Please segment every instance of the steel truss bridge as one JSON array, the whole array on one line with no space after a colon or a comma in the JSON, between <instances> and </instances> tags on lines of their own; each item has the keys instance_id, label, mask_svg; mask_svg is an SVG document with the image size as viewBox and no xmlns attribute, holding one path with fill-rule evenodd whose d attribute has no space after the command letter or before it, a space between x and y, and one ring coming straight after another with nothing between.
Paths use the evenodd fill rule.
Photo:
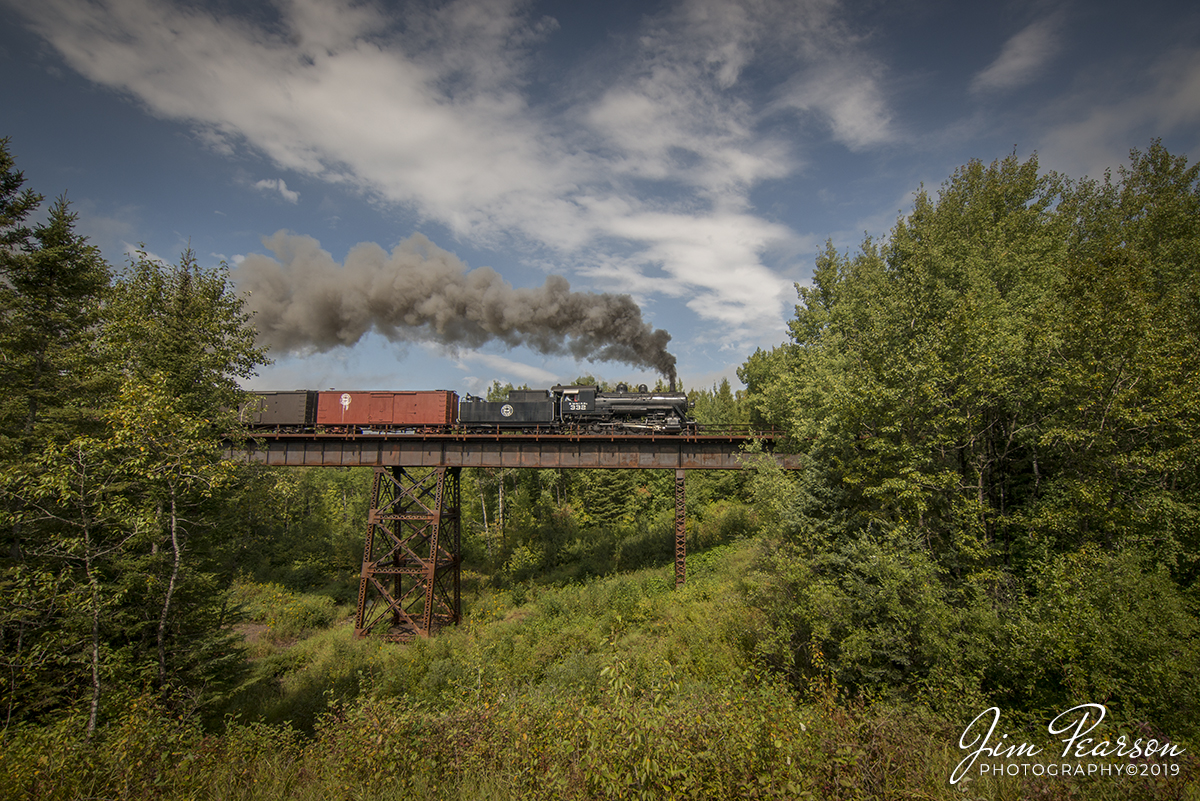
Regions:
<instances>
[{"instance_id":1,"label":"steel truss bridge","mask_svg":"<svg viewBox=\"0 0 1200 801\"><path fill-rule=\"evenodd\" d=\"M743 446L757 440L769 454L776 442L773 434L751 435L747 432L718 434L563 434L491 433L387 434L275 433L260 435L229 453L268 466L306 466L373 467L374 473L354 631L360 638L379 628L387 640L402 641L429 634L461 620L460 559L460 477L462 468L674 469L675 475L675 585L682 586L686 573L686 526L685 475L688 470L741 469L746 463ZM773 458L786 470L799 467L798 458L781 454Z\"/></svg>"}]
</instances>

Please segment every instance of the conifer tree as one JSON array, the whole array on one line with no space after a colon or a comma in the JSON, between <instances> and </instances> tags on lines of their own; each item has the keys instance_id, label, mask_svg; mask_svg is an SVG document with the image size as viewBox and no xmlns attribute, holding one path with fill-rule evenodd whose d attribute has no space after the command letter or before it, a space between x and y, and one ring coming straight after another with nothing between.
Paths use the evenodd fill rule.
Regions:
<instances>
[{"instance_id":1,"label":"conifer tree","mask_svg":"<svg viewBox=\"0 0 1200 801\"><path fill-rule=\"evenodd\" d=\"M0 141L0 384L6 388L0 400L0 457L12 458L18 454L30 452L39 438L63 434L62 417L79 416L89 378L89 350L94 336L102 294L109 281L109 269L97 250L73 230L76 218L65 198L60 198L49 208L47 221L32 226L26 221L42 200L42 196L23 187L24 175L16 170L5 139Z\"/></svg>"},{"instance_id":2,"label":"conifer tree","mask_svg":"<svg viewBox=\"0 0 1200 801\"><path fill-rule=\"evenodd\" d=\"M96 377L94 345L103 296L110 279L109 269L98 250L73 230L77 216L63 197L51 204L47 221L33 226L25 250L8 254L4 264L6 285L0 288L0 312L3 316L3 380L7 390L5 429L21 443L21 451L28 452L47 438L60 438L77 428L87 407L95 401Z\"/></svg>"},{"instance_id":3,"label":"conifer tree","mask_svg":"<svg viewBox=\"0 0 1200 801\"><path fill-rule=\"evenodd\" d=\"M0 538L0 582L13 601L0 612L0 649L8 679L4 687L5 718L52 708L65 697L69 700L75 683L68 678L79 639L70 640L72 628L63 623L84 606L97 613L99 574L91 557L107 535L90 505L88 515L78 517L80 505L72 499L91 492L70 481L80 453L62 450L89 425L103 380L94 357L103 294L109 282L109 271L99 252L74 231L76 216L62 197L50 206L45 222L29 225L27 220L43 198L31 190L21 190L24 178L14 167L5 139L0 144L0 386ZM56 453L62 455L57 474L43 470L42 460ZM91 659L93 679L98 677L97 662ZM18 710L18 695L27 696Z\"/></svg>"}]
</instances>

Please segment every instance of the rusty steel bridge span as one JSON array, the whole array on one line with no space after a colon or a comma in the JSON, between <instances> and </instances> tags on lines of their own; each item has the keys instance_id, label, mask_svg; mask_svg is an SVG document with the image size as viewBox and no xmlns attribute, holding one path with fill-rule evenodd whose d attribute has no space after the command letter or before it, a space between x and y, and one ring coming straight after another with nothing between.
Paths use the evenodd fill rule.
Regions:
<instances>
[{"instance_id":1,"label":"rusty steel bridge span","mask_svg":"<svg viewBox=\"0 0 1200 801\"><path fill-rule=\"evenodd\" d=\"M328 466L374 468L374 473L355 623L356 634L363 637L380 627L386 639L400 641L431 634L443 626L457 624L461 617L460 562L460 477L462 468L666 469L675 471L675 585L679 588L686 577L686 523L685 478L687 470L742 469L747 463L744 446L755 440L770 454L777 438L771 433L734 432L614 434L488 432L476 430L471 433L262 433L229 451L253 463L285 467ZM800 466L795 455L772 456L786 470Z\"/></svg>"}]
</instances>

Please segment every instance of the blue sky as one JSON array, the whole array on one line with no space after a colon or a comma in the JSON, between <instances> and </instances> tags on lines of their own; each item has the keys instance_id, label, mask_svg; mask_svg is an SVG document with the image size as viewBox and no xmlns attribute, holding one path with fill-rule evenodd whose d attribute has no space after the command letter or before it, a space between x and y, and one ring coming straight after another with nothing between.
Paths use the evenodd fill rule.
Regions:
<instances>
[{"instance_id":1,"label":"blue sky","mask_svg":"<svg viewBox=\"0 0 1200 801\"><path fill-rule=\"evenodd\" d=\"M934 189L965 161L1037 153L1043 169L1097 177L1155 138L1194 161L1200 151L1200 7L1190 3L767 0L659 2L427 2L92 0L0 0L0 129L30 186L50 197L65 193L79 215L79 228L117 266L137 244L170 261L189 245L205 265L225 260L261 303L268 275L311 295L286 311L301 329L309 312L364 280L373 292L395 272L436 262L454 292L487 278L492 299L533 298L551 275L565 277L574 293L630 293L641 309L640 325L666 330L685 386L704 386L730 376L753 349L781 343L795 300L794 282L805 283L824 240L852 250L866 233L884 237L921 183ZM257 388L441 388L478 393L494 380L545 386L588 372L610 381L654 381L650 368L576 358L562 349L446 334L447 323L382 309L373 293L374 312L335 331L337 344L292 338L252 384ZM370 324L388 317L391 340Z\"/></svg>"}]
</instances>

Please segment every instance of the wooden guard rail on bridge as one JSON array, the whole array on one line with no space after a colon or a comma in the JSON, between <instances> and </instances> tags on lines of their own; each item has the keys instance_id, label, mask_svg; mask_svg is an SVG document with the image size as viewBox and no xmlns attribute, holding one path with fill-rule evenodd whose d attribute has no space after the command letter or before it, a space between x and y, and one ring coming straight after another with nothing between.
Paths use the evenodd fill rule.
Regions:
<instances>
[{"instance_id":1,"label":"wooden guard rail on bridge","mask_svg":"<svg viewBox=\"0 0 1200 801\"><path fill-rule=\"evenodd\" d=\"M369 466L375 469L355 623L357 635L366 636L379 624L387 620L385 638L399 641L427 635L460 621L460 473L462 468L675 469L675 584L681 587L686 576L686 531L685 472L692 469L741 469L745 462L743 446L757 439L769 453L776 439L771 435L706 431L700 434L587 434L475 432L471 433L259 433L254 439L230 448L230 456L272 466ZM776 455L774 460L786 470L800 467L796 455Z\"/></svg>"}]
</instances>

